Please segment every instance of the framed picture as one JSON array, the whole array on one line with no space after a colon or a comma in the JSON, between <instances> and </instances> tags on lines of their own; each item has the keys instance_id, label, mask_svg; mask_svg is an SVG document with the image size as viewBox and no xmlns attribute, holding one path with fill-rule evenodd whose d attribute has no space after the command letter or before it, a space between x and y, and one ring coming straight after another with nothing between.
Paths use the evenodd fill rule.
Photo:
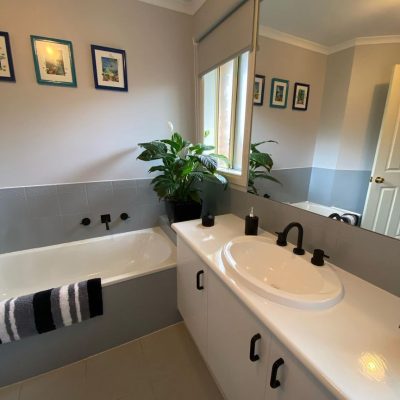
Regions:
<instances>
[{"instance_id":1,"label":"framed picture","mask_svg":"<svg viewBox=\"0 0 400 400\"><path fill-rule=\"evenodd\" d=\"M253 104L258 106L262 106L264 101L265 83L265 76L261 75L255 75L254 90L254 100Z\"/></svg>"},{"instance_id":2,"label":"framed picture","mask_svg":"<svg viewBox=\"0 0 400 400\"><path fill-rule=\"evenodd\" d=\"M91 46L95 88L102 89L120 91L128 91L127 69L126 60L126 54L124 50L116 49L94 45Z\"/></svg>"},{"instance_id":3,"label":"framed picture","mask_svg":"<svg viewBox=\"0 0 400 400\"><path fill-rule=\"evenodd\" d=\"M77 87L72 43L69 41L36 36L31 36L31 40L36 76L38 84L61 86Z\"/></svg>"},{"instance_id":4,"label":"framed picture","mask_svg":"<svg viewBox=\"0 0 400 400\"><path fill-rule=\"evenodd\" d=\"M272 81L271 86L270 103L270 107L277 108L286 108L287 104L289 84L288 80L279 79L275 77Z\"/></svg>"},{"instance_id":5,"label":"framed picture","mask_svg":"<svg viewBox=\"0 0 400 400\"><path fill-rule=\"evenodd\" d=\"M14 82L16 81L15 76L13 63L10 43L9 34L6 32L0 32L0 81L5 81Z\"/></svg>"},{"instance_id":6,"label":"framed picture","mask_svg":"<svg viewBox=\"0 0 400 400\"><path fill-rule=\"evenodd\" d=\"M293 104L292 108L295 110L306 111L308 107L308 103L310 90L310 86L309 84L299 83L295 83L293 98Z\"/></svg>"}]
</instances>

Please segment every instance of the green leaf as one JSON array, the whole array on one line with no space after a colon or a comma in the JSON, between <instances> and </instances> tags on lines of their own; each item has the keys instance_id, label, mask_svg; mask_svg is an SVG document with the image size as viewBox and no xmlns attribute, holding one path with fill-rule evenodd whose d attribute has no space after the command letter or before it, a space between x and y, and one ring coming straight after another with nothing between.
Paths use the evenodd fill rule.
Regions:
<instances>
[{"instance_id":1,"label":"green leaf","mask_svg":"<svg viewBox=\"0 0 400 400\"><path fill-rule=\"evenodd\" d=\"M195 145L190 147L189 149L195 154L199 154L199 155L204 153L205 151L209 151L214 150L215 147L213 146L201 144L197 144Z\"/></svg>"},{"instance_id":2,"label":"green leaf","mask_svg":"<svg viewBox=\"0 0 400 400\"><path fill-rule=\"evenodd\" d=\"M272 181L276 183L282 184L279 180L270 175L266 173L261 173L257 174L256 172L255 177L256 178L260 178Z\"/></svg>"},{"instance_id":3,"label":"green leaf","mask_svg":"<svg viewBox=\"0 0 400 400\"><path fill-rule=\"evenodd\" d=\"M209 171L213 173L216 171L217 167L217 163L216 158L209 155L197 155L195 156L202 165Z\"/></svg>"},{"instance_id":4,"label":"green leaf","mask_svg":"<svg viewBox=\"0 0 400 400\"><path fill-rule=\"evenodd\" d=\"M254 168L263 167L269 170L271 169L273 165L273 161L270 155L266 153L252 153L250 156L250 162L252 162L255 164Z\"/></svg>"}]
</instances>

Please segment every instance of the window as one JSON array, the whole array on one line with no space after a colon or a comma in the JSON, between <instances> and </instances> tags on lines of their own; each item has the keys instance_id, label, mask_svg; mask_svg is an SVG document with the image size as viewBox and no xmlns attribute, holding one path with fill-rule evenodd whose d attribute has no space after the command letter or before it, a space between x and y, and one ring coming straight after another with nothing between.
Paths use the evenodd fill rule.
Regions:
<instances>
[{"instance_id":1,"label":"window","mask_svg":"<svg viewBox=\"0 0 400 400\"><path fill-rule=\"evenodd\" d=\"M204 135L203 140L204 144L215 146L216 152L227 157L231 163L228 167L223 161L220 161L219 168L233 174L241 174L245 123L249 53L247 52L234 59L223 64L204 75L201 80L202 84L203 129Z\"/></svg>"}]
</instances>

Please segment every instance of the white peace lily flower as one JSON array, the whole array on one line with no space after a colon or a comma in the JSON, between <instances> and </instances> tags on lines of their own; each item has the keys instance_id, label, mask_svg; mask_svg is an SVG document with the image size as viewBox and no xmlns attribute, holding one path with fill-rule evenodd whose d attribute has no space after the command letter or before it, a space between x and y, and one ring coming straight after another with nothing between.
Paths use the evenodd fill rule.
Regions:
<instances>
[{"instance_id":1,"label":"white peace lily flower","mask_svg":"<svg viewBox=\"0 0 400 400\"><path fill-rule=\"evenodd\" d=\"M174 127L172 122L170 121L168 121L168 127L171 133L175 132L174 131Z\"/></svg>"}]
</instances>

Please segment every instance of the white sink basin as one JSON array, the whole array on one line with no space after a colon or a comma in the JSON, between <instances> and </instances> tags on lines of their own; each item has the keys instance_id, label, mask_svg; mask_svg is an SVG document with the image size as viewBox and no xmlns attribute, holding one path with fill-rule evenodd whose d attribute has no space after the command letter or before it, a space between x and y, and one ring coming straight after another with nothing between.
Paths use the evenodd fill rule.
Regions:
<instances>
[{"instance_id":1,"label":"white sink basin","mask_svg":"<svg viewBox=\"0 0 400 400\"><path fill-rule=\"evenodd\" d=\"M274 239L261 236L244 236L236 238L225 245L223 249L223 256L226 267L232 269L244 284L248 285L260 295L281 304L306 309L322 309L330 307L339 302L343 295L343 287L333 268L327 264L322 267L317 267L310 263L310 255L299 256L292 253L292 247L281 247L277 246Z\"/></svg>"}]
</instances>

